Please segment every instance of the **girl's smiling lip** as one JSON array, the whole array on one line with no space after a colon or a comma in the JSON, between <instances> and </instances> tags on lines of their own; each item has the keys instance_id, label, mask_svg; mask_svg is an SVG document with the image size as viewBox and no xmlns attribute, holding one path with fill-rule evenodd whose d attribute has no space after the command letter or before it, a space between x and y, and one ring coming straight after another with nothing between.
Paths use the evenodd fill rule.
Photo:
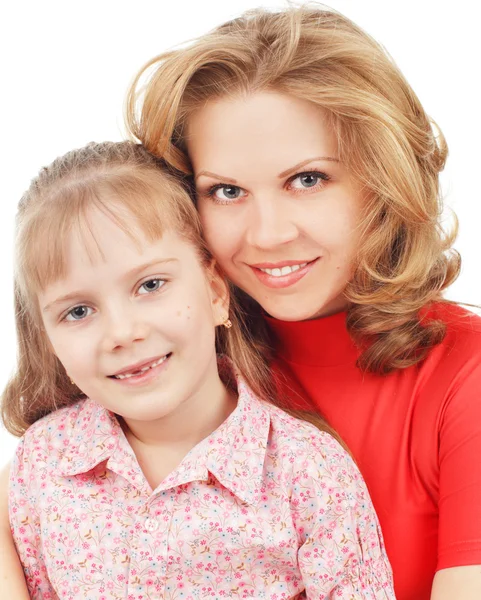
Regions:
<instances>
[{"instance_id":1,"label":"girl's smiling lip","mask_svg":"<svg viewBox=\"0 0 481 600\"><path fill-rule=\"evenodd\" d=\"M318 261L321 257L314 258L316 259L302 261L290 260L274 263L268 262L252 264L248 265L252 270L258 279L266 286L272 288L286 288L296 283L306 275Z\"/></svg>"},{"instance_id":2,"label":"girl's smiling lip","mask_svg":"<svg viewBox=\"0 0 481 600\"><path fill-rule=\"evenodd\" d=\"M170 353L150 363L152 366L143 367L144 370L139 370L133 373L126 373L115 376L110 376L110 379L115 382L124 387L130 387L135 388L148 385L154 382L158 377L168 366L172 353Z\"/></svg>"},{"instance_id":3,"label":"girl's smiling lip","mask_svg":"<svg viewBox=\"0 0 481 600\"><path fill-rule=\"evenodd\" d=\"M131 386L148 383L154 379L165 366L172 353L166 354L138 362L109 376L109 378L123 384Z\"/></svg>"}]
</instances>

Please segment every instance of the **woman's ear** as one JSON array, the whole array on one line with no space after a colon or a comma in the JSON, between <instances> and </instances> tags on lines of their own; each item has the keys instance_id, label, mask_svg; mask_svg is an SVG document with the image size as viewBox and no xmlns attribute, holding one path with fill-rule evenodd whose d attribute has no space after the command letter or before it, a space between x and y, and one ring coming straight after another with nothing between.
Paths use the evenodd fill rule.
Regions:
<instances>
[{"instance_id":1,"label":"woman's ear","mask_svg":"<svg viewBox=\"0 0 481 600\"><path fill-rule=\"evenodd\" d=\"M216 326L226 323L229 318L230 292L227 280L218 267L214 259L213 258L207 270L210 287L212 302L214 321Z\"/></svg>"}]
</instances>

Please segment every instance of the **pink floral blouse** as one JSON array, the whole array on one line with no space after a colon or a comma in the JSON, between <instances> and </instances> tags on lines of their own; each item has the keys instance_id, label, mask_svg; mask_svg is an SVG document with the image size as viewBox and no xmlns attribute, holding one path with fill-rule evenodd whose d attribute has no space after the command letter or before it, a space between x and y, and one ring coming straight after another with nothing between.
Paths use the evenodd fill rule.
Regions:
<instances>
[{"instance_id":1,"label":"pink floral blouse","mask_svg":"<svg viewBox=\"0 0 481 600\"><path fill-rule=\"evenodd\" d=\"M278 599L394 599L392 577L376 515L364 483L352 460L332 437L255 398L240 380L238 407L223 424L186 456L180 465L152 492L114 414L89 399L48 415L31 426L19 444L11 471L10 490L10 517L13 534L32 599L63 599L194 600L232 598Z\"/></svg>"}]
</instances>

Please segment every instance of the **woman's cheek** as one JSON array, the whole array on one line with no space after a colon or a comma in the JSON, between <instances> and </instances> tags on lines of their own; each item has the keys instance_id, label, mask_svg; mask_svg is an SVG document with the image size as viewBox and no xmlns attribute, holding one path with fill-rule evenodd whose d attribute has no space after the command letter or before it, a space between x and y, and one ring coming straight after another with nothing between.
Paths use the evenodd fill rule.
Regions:
<instances>
[{"instance_id":1,"label":"woman's cheek","mask_svg":"<svg viewBox=\"0 0 481 600\"><path fill-rule=\"evenodd\" d=\"M237 228L234 223L226 221L225 219L212 215L201 220L203 225L205 238L209 249L217 259L219 261L224 261L229 260L234 252L238 238Z\"/></svg>"}]
</instances>

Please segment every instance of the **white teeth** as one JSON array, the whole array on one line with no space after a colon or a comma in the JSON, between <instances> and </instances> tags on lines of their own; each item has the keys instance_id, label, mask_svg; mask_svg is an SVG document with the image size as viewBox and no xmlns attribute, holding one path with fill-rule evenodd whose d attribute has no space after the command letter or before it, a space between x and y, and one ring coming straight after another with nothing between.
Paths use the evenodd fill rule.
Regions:
<instances>
[{"instance_id":1,"label":"white teeth","mask_svg":"<svg viewBox=\"0 0 481 600\"><path fill-rule=\"evenodd\" d=\"M165 356L159 359L150 365L136 371L130 373L126 373L117 375L114 375L114 378L119 379L123 379L133 377L145 372L146 371L159 365L166 360L167 356L166 354Z\"/></svg>"},{"instance_id":2,"label":"white teeth","mask_svg":"<svg viewBox=\"0 0 481 600\"><path fill-rule=\"evenodd\" d=\"M277 277L281 277L296 271L304 267L309 263L306 262L295 265L289 266L285 266L281 268L267 269L269 268L261 268L260 270L272 276Z\"/></svg>"}]
</instances>

